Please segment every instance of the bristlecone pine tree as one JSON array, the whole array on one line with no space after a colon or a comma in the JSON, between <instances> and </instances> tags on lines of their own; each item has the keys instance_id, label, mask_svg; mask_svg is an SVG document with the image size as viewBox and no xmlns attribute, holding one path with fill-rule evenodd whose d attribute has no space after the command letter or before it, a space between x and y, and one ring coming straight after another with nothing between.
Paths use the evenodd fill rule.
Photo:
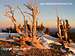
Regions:
<instances>
[{"instance_id":1,"label":"bristlecone pine tree","mask_svg":"<svg viewBox=\"0 0 75 56\"><path fill-rule=\"evenodd\" d=\"M32 42L33 44L36 48L45 48L40 44L40 41L37 39L38 38L36 35L37 33L36 33L36 21L37 21L37 18L39 13L38 6L36 4L32 5L32 4L28 4L28 5L24 4L32 12L30 15L32 15L32 18L33 18L33 25L32 26L33 28L32 28ZM28 14L29 14L29 13Z\"/></svg>"}]
</instances>

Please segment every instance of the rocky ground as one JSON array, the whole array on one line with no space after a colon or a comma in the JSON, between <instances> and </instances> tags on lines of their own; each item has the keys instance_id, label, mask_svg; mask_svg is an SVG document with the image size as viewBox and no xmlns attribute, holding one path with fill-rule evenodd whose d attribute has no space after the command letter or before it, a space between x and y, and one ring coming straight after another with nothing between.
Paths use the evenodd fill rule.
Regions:
<instances>
[{"instance_id":1,"label":"rocky ground","mask_svg":"<svg viewBox=\"0 0 75 56\"><path fill-rule=\"evenodd\" d=\"M24 51L18 51L17 53L13 53L10 51L0 51L0 56L17 56L15 55L20 56L64 56L66 55L57 50L53 49L44 49L32 48L32 49Z\"/></svg>"}]
</instances>

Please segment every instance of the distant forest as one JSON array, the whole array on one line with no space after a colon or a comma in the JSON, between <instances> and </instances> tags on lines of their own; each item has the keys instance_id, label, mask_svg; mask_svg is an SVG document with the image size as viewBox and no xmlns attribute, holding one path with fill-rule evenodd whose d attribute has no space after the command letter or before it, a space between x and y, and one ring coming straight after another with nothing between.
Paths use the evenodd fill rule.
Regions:
<instances>
[{"instance_id":1,"label":"distant forest","mask_svg":"<svg viewBox=\"0 0 75 56\"><path fill-rule=\"evenodd\" d=\"M58 37L56 33L57 33L55 28L51 29L50 28L46 28L46 31L44 33L48 34L54 37ZM8 32L13 33L17 33L15 29L11 27L10 28L2 29L1 33L2 32L3 32L10 33ZM70 30L71 39L75 42L75 28L74 28ZM40 29L38 25L37 31L38 30ZM44 26L44 28L45 28L45 27ZM51 30L51 31L50 32L50 30ZM55 30L55 31L54 32L54 30Z\"/></svg>"},{"instance_id":2,"label":"distant forest","mask_svg":"<svg viewBox=\"0 0 75 56\"><path fill-rule=\"evenodd\" d=\"M8 32L13 33L17 33L15 29L11 27L10 28L2 29L2 32L10 33Z\"/></svg>"}]
</instances>

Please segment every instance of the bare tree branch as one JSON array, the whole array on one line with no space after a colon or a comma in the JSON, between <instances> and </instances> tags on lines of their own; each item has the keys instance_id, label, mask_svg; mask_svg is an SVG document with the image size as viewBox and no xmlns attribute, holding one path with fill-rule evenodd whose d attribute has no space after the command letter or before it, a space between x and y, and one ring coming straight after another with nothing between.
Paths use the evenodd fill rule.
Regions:
<instances>
[{"instance_id":1,"label":"bare tree branch","mask_svg":"<svg viewBox=\"0 0 75 56\"><path fill-rule=\"evenodd\" d=\"M32 6L28 4L29 5L25 4L24 4L26 7L32 11L33 10Z\"/></svg>"},{"instance_id":2,"label":"bare tree branch","mask_svg":"<svg viewBox=\"0 0 75 56\"><path fill-rule=\"evenodd\" d=\"M16 21L15 17L14 16L14 11L12 7L13 6L7 5L4 6L8 7L8 11L7 9L6 14L5 16L9 17L14 24Z\"/></svg>"},{"instance_id":3,"label":"bare tree branch","mask_svg":"<svg viewBox=\"0 0 75 56\"><path fill-rule=\"evenodd\" d=\"M23 16L25 16L21 9L20 9L18 5L17 7Z\"/></svg>"},{"instance_id":4,"label":"bare tree branch","mask_svg":"<svg viewBox=\"0 0 75 56\"><path fill-rule=\"evenodd\" d=\"M31 16L32 16L32 14L27 12L23 12L25 13Z\"/></svg>"}]
</instances>

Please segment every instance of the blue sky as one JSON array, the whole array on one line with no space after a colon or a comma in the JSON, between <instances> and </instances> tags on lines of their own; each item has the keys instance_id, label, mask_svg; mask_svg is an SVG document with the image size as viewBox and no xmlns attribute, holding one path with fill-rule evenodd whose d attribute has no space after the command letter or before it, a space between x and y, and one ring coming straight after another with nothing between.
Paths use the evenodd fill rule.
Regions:
<instances>
[{"instance_id":1,"label":"blue sky","mask_svg":"<svg viewBox=\"0 0 75 56\"><path fill-rule=\"evenodd\" d=\"M74 28L75 26L75 0L39 0L39 4L42 3L72 3L72 5L53 5L55 6L51 5L40 5L39 10L40 8L40 12L39 21L42 20L45 26L48 25L46 26L52 27L56 27L56 14L57 16L56 9L57 9L59 17L63 19L68 19L72 28ZM21 19L19 18L24 18L22 16L20 13L20 11L19 13L17 7L16 9L17 5L21 6L19 7L22 8L23 12L24 11L28 10L24 8L26 7L23 6L23 4L32 0L0 0L0 25L3 25L0 27L4 27L4 26L9 24L10 26L12 24L11 20L7 17L4 16L6 6L5 8L5 5L9 5L13 6L13 7L15 10L15 15L17 19L18 23L21 23L22 22L23 24L23 19L22 20L21 22L20 21Z\"/></svg>"}]
</instances>

